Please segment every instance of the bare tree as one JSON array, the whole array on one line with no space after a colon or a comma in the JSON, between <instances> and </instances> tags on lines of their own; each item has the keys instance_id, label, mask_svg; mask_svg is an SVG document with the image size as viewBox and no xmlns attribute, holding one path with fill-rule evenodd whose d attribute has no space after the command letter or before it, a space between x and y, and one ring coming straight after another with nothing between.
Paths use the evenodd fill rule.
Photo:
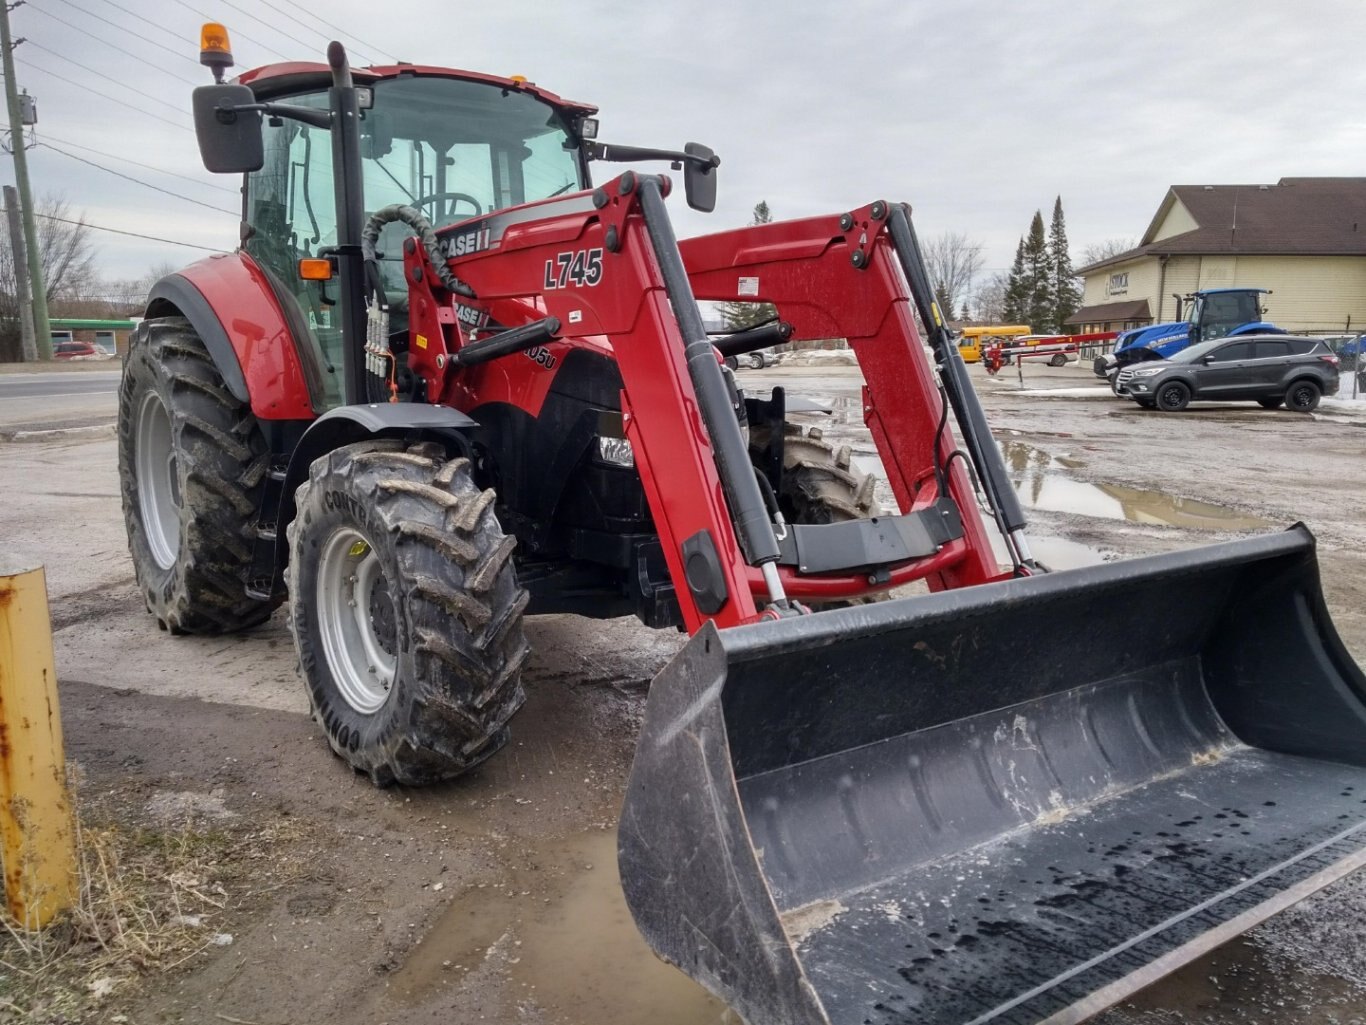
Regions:
<instances>
[{"instance_id":1,"label":"bare tree","mask_svg":"<svg viewBox=\"0 0 1366 1025\"><path fill-rule=\"evenodd\" d=\"M1003 272L997 272L978 285L973 297L975 317L978 321L988 323L1002 323L1004 319L1005 301L1008 284L1008 275Z\"/></svg>"},{"instance_id":2,"label":"bare tree","mask_svg":"<svg viewBox=\"0 0 1366 1025\"><path fill-rule=\"evenodd\" d=\"M1086 247L1083 252L1081 266L1086 266L1109 259L1138 247L1138 240L1131 238L1113 238Z\"/></svg>"},{"instance_id":3,"label":"bare tree","mask_svg":"<svg viewBox=\"0 0 1366 1025\"><path fill-rule=\"evenodd\" d=\"M949 316L971 292L972 284L982 267L982 246L961 233L947 232L930 239L925 247L925 257L936 292Z\"/></svg>"},{"instance_id":4,"label":"bare tree","mask_svg":"<svg viewBox=\"0 0 1366 1025\"><path fill-rule=\"evenodd\" d=\"M60 196L46 195L37 202L35 211L39 254L49 304L56 307L64 300L79 299L82 294L91 292L96 278L94 263L95 254L91 230ZM19 315L13 254L7 233L0 233L0 314L0 361L15 361L20 358Z\"/></svg>"}]
</instances>

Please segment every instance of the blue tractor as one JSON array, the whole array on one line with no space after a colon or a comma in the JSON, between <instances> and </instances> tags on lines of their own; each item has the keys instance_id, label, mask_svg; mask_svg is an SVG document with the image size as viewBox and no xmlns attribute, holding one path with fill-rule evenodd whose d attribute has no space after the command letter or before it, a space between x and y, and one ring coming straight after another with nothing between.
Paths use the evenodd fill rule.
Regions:
<instances>
[{"instance_id":1,"label":"blue tractor","mask_svg":"<svg viewBox=\"0 0 1366 1025\"><path fill-rule=\"evenodd\" d=\"M1271 290L1256 288L1204 289L1184 296L1177 296L1179 320L1127 330L1119 334L1112 353L1097 358L1092 366L1095 375L1106 379L1119 395L1117 379L1120 370L1135 363L1168 358L1197 342L1244 334L1286 333L1282 330L1261 319L1264 313L1258 297Z\"/></svg>"}]
</instances>

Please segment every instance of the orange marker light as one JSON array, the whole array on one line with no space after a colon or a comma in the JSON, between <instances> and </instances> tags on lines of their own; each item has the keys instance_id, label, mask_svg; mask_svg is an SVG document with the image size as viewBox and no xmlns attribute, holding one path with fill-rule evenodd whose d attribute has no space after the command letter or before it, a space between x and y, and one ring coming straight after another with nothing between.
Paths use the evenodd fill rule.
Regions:
<instances>
[{"instance_id":1,"label":"orange marker light","mask_svg":"<svg viewBox=\"0 0 1366 1025\"><path fill-rule=\"evenodd\" d=\"M224 70L232 66L234 62L232 57L230 39L225 27L218 23L205 23L201 30L201 40L200 63L212 69L217 82L221 82Z\"/></svg>"},{"instance_id":2,"label":"orange marker light","mask_svg":"<svg viewBox=\"0 0 1366 1025\"><path fill-rule=\"evenodd\" d=\"M326 281L332 279L332 265L330 260L323 258L303 258L298 261L298 269L300 278L304 280L317 281Z\"/></svg>"}]
</instances>

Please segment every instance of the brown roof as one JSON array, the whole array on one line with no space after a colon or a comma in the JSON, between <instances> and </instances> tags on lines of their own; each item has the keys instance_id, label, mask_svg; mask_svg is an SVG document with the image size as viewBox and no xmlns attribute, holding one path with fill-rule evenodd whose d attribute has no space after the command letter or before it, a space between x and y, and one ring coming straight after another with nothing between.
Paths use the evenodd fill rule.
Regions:
<instances>
[{"instance_id":1,"label":"brown roof","mask_svg":"<svg viewBox=\"0 0 1366 1025\"><path fill-rule=\"evenodd\" d=\"M1188 254L1211 255L1366 255L1366 178L1282 178L1276 185L1184 185L1171 187L1137 248L1079 269L1079 273L1149 255ZM1154 242L1153 235L1177 201L1183 205L1199 226L1193 230Z\"/></svg>"},{"instance_id":2,"label":"brown roof","mask_svg":"<svg viewBox=\"0 0 1366 1025\"><path fill-rule=\"evenodd\" d=\"M1077 325L1088 323L1139 320L1152 320L1148 299L1142 299L1083 307L1066 319L1064 323L1068 325Z\"/></svg>"}]
</instances>

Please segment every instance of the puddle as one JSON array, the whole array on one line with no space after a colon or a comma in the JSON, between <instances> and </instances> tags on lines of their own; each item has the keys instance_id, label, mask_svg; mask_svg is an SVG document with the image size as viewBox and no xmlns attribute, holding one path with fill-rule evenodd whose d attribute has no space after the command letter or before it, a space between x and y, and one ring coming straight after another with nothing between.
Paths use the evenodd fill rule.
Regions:
<instances>
[{"instance_id":1,"label":"puddle","mask_svg":"<svg viewBox=\"0 0 1366 1025\"><path fill-rule=\"evenodd\" d=\"M508 974L515 1002L535 1004L556 1025L740 1025L740 1020L721 1003L676 969L658 960L638 932L623 899L617 868L615 830L597 830L548 844L525 855L528 868L514 871L502 880L460 894L390 979L394 992L408 1004L423 1002L444 988L459 988L472 973L487 964Z\"/></svg>"},{"instance_id":2,"label":"puddle","mask_svg":"<svg viewBox=\"0 0 1366 1025\"><path fill-rule=\"evenodd\" d=\"M1158 1014L1162 1022L1201 1022L1209 1024L1258 1019L1284 1025L1319 1025L1360 1022L1366 1010L1366 992L1345 980L1300 967L1270 955L1255 941L1245 937L1227 944L1125 1000L1124 1005L1097 1018L1097 1025L1137 1025L1152 1022Z\"/></svg>"},{"instance_id":3,"label":"puddle","mask_svg":"<svg viewBox=\"0 0 1366 1025\"><path fill-rule=\"evenodd\" d=\"M1265 519L1244 514L1210 503L1174 497L1158 492L1105 483L1094 484L1071 479L1063 471L1084 466L1084 461L1066 457L1054 457L1042 450L1023 442L1003 441L1000 445L1011 480L1024 505L1028 508L1102 518L1186 528L1232 531L1260 529L1277 525Z\"/></svg>"}]
</instances>

